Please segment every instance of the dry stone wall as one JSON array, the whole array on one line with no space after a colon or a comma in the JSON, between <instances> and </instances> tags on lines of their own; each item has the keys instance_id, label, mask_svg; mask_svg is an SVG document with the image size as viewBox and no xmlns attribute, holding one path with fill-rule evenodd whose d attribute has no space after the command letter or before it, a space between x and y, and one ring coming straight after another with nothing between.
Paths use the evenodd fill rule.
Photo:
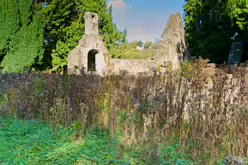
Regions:
<instances>
[{"instance_id":1,"label":"dry stone wall","mask_svg":"<svg viewBox=\"0 0 248 165\"><path fill-rule=\"evenodd\" d=\"M130 74L136 75L140 73L148 73L152 72L152 71L155 67L155 61L153 60L124 60L116 59L112 62L114 62L114 66L115 66L113 71L116 75L117 74L121 73L121 71L126 71Z\"/></svg>"}]
</instances>

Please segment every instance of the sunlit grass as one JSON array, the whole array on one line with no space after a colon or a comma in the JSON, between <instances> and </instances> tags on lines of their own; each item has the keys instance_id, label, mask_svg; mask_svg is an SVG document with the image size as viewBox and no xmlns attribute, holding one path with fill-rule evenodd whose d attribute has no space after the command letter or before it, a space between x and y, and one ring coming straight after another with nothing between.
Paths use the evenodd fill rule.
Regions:
<instances>
[{"instance_id":1,"label":"sunlit grass","mask_svg":"<svg viewBox=\"0 0 248 165\"><path fill-rule=\"evenodd\" d=\"M119 147L119 141L114 141L110 146L109 139L110 139L109 130L102 133L100 129L96 128L91 130L90 134L80 140L74 141L75 132L71 129L60 128L57 136L53 133L53 129L46 124L34 120L26 121L14 119L1 119L0 140L0 164L51 164L49 163L57 164L130 164L145 164L145 159L141 159L145 152L142 148L140 149L129 150L125 151ZM161 147L162 160L160 161L166 164L176 161L180 164L192 164L191 161L187 161L185 154L177 153L179 144L177 144L162 148Z\"/></svg>"}]
</instances>

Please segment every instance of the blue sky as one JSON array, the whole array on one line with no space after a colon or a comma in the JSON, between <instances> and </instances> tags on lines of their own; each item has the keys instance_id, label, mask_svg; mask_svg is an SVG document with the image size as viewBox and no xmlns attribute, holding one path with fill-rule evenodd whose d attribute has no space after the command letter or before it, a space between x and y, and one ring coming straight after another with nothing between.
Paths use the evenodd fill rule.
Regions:
<instances>
[{"instance_id":1,"label":"blue sky","mask_svg":"<svg viewBox=\"0 0 248 165\"><path fill-rule=\"evenodd\" d=\"M147 41L155 41L156 38L160 38L165 27L167 21L171 13L172 14L178 12L183 16L183 10L184 0L106 0L113 5L113 18L115 23L116 23L119 30L127 29L128 33L128 41L141 40L144 42Z\"/></svg>"}]
</instances>

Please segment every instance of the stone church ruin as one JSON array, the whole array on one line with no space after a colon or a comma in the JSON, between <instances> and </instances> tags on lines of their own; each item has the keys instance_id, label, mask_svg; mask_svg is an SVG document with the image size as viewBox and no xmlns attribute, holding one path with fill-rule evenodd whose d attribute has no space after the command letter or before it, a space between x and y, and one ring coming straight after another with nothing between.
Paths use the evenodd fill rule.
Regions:
<instances>
[{"instance_id":1,"label":"stone church ruin","mask_svg":"<svg viewBox=\"0 0 248 165\"><path fill-rule=\"evenodd\" d=\"M85 34L81 40L79 42L78 46L70 52L69 56L68 57L68 73L71 74L80 74L82 70L83 71L95 72L99 74L103 74L104 71L111 70L113 69L113 65L111 57L106 47L105 46L103 41L99 34L98 25L98 15L95 13L87 12L85 15Z\"/></svg>"},{"instance_id":2,"label":"stone church ruin","mask_svg":"<svg viewBox=\"0 0 248 165\"><path fill-rule=\"evenodd\" d=\"M139 73L150 72L154 69L160 68L162 72L166 69L169 63L171 63L173 69L178 69L180 66L180 62L184 60L188 56L187 45L183 23L181 15L178 13L171 15L169 19L162 35L160 39L156 53L153 59L135 60L112 59L99 33L98 24L98 14L90 12L86 12L85 17L85 34L79 42L78 46L69 53L68 60L68 74L80 74L84 71L89 72L93 72L102 75L106 72L118 74L124 70L131 74L137 75Z\"/></svg>"}]
</instances>

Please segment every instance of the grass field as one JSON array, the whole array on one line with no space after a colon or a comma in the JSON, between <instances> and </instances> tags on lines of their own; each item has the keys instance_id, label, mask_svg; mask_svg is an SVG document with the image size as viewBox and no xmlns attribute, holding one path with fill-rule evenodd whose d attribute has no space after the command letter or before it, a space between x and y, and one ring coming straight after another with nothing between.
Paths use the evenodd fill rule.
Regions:
<instances>
[{"instance_id":1,"label":"grass field","mask_svg":"<svg viewBox=\"0 0 248 165\"><path fill-rule=\"evenodd\" d=\"M143 164L148 157L146 157L143 149L131 150L125 150L119 147L120 146L117 140L110 145L109 141L110 137L108 131L103 132L97 128L92 129L89 134L85 137L75 139L75 131L71 128L60 128L56 136L52 129L46 124L33 120L27 121L15 119L1 119L0 138L0 164L4 165L7 164L11 165L18 164ZM193 164L185 154L176 152L180 145L176 143L165 148L161 148L160 153L161 155L158 164Z\"/></svg>"}]
</instances>

